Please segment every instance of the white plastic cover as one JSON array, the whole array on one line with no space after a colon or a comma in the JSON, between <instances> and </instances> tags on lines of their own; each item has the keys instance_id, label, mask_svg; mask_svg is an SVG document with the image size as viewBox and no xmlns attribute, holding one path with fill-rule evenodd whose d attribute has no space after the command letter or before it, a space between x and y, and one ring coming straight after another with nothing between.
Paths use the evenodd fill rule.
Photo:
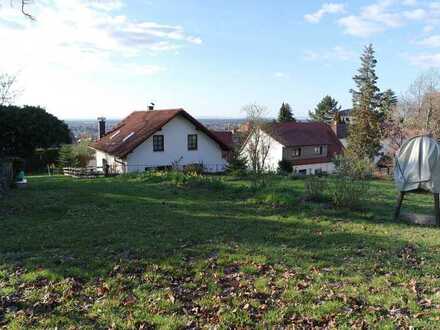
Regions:
<instances>
[{"instance_id":1,"label":"white plastic cover","mask_svg":"<svg viewBox=\"0 0 440 330\"><path fill-rule=\"evenodd\" d=\"M404 192L420 189L426 190L435 193L440 193L440 146L437 141L427 136L418 136L407 141L400 149L397 153L394 173L395 183L399 191Z\"/></svg>"}]
</instances>

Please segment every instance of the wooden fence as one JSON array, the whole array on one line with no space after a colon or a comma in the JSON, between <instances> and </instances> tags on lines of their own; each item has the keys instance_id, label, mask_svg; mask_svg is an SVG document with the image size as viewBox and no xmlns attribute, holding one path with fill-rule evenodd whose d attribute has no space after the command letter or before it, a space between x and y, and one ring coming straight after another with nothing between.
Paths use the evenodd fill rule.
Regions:
<instances>
[{"instance_id":1,"label":"wooden fence","mask_svg":"<svg viewBox=\"0 0 440 330\"><path fill-rule=\"evenodd\" d=\"M78 168L70 167L66 167L64 168L63 169L63 174L66 176L70 176L76 178L83 178L88 179L95 178L100 176L104 176L104 171L103 173L102 168L96 167Z\"/></svg>"}]
</instances>

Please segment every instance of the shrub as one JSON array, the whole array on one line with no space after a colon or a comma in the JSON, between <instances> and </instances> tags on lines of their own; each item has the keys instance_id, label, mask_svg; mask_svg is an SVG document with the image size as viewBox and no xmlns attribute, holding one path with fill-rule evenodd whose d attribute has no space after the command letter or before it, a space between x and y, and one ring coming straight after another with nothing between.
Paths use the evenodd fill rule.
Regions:
<instances>
[{"instance_id":1,"label":"shrub","mask_svg":"<svg viewBox=\"0 0 440 330\"><path fill-rule=\"evenodd\" d=\"M322 201L324 198L326 189L328 188L328 184L326 179L318 176L309 176L305 178L304 183L305 199L311 201Z\"/></svg>"},{"instance_id":2,"label":"shrub","mask_svg":"<svg viewBox=\"0 0 440 330\"><path fill-rule=\"evenodd\" d=\"M293 166L290 161L282 160L278 162L278 173L283 174L289 174L293 172Z\"/></svg>"},{"instance_id":3,"label":"shrub","mask_svg":"<svg viewBox=\"0 0 440 330\"><path fill-rule=\"evenodd\" d=\"M186 174L193 174L200 175L204 173L204 169L203 164L199 163L195 163L193 164L189 164L184 166L183 172Z\"/></svg>"},{"instance_id":4,"label":"shrub","mask_svg":"<svg viewBox=\"0 0 440 330\"><path fill-rule=\"evenodd\" d=\"M332 182L329 186L329 192L330 198L334 207L339 208L357 209L362 208L362 203L368 193L369 189L369 185L368 181L364 180L355 180L351 178L347 177L335 177Z\"/></svg>"},{"instance_id":5,"label":"shrub","mask_svg":"<svg viewBox=\"0 0 440 330\"><path fill-rule=\"evenodd\" d=\"M246 174L247 170L247 161L245 157L241 155L239 151L237 150L233 150L231 154L231 157L229 161L228 160L228 165L226 169L229 174L236 176L242 176Z\"/></svg>"},{"instance_id":6,"label":"shrub","mask_svg":"<svg viewBox=\"0 0 440 330\"><path fill-rule=\"evenodd\" d=\"M83 141L77 144L65 145L64 144L61 148L59 152L59 158L58 160L61 165L67 167L87 167L88 163L93 157L93 150L89 149L87 141Z\"/></svg>"},{"instance_id":7,"label":"shrub","mask_svg":"<svg viewBox=\"0 0 440 330\"><path fill-rule=\"evenodd\" d=\"M338 176L346 177L354 179L359 180L367 179L372 177L374 166L370 160L366 159L361 159L348 155L339 155L334 158L333 162L336 168L336 172Z\"/></svg>"}]
</instances>

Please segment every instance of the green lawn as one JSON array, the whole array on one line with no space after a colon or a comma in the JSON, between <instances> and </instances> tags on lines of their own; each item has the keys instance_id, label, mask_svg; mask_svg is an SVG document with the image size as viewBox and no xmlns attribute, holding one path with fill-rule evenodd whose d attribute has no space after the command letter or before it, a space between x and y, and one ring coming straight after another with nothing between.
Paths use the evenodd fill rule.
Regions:
<instances>
[{"instance_id":1,"label":"green lawn","mask_svg":"<svg viewBox=\"0 0 440 330\"><path fill-rule=\"evenodd\" d=\"M255 192L248 182L223 178L222 183L179 187L169 181L119 177L90 180L77 180L61 177L31 177L28 189L13 191L6 199L0 200L0 328L111 328L115 329L186 328L270 328L274 327L321 328L440 328L440 229L391 222L396 195L391 181L372 181L365 211L333 210L327 203L315 204L303 201L304 181L273 177L266 188ZM413 194L405 204L410 209L426 213L431 212L431 196Z\"/></svg>"}]
</instances>

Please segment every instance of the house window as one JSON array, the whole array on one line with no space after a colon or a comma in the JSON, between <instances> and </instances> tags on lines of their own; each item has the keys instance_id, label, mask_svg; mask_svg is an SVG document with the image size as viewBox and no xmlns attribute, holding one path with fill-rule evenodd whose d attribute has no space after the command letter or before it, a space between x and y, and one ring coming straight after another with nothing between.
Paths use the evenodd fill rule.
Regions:
<instances>
[{"instance_id":1,"label":"house window","mask_svg":"<svg viewBox=\"0 0 440 330\"><path fill-rule=\"evenodd\" d=\"M300 157L301 155L301 148L295 148L297 149L293 149L292 156L295 157Z\"/></svg>"},{"instance_id":2,"label":"house window","mask_svg":"<svg viewBox=\"0 0 440 330\"><path fill-rule=\"evenodd\" d=\"M188 150L197 150L198 148L198 144L197 135L195 134L192 134L188 135Z\"/></svg>"},{"instance_id":3,"label":"house window","mask_svg":"<svg viewBox=\"0 0 440 330\"><path fill-rule=\"evenodd\" d=\"M323 153L323 146L316 146L315 149L315 153L318 154L322 155Z\"/></svg>"},{"instance_id":4,"label":"house window","mask_svg":"<svg viewBox=\"0 0 440 330\"><path fill-rule=\"evenodd\" d=\"M153 151L155 152L159 152L164 151L164 136L162 135L154 135L153 138Z\"/></svg>"}]
</instances>

